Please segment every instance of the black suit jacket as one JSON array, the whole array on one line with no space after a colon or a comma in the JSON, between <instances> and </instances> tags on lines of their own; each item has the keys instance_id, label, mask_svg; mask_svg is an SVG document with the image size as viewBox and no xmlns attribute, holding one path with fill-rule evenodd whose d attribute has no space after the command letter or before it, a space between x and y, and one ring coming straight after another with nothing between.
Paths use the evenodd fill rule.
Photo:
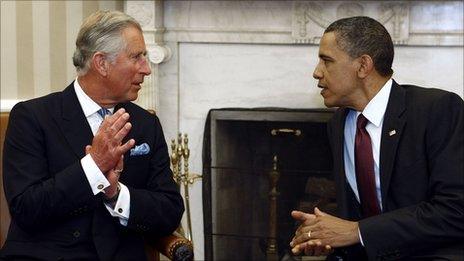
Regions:
<instances>
[{"instance_id":1,"label":"black suit jacket","mask_svg":"<svg viewBox=\"0 0 464 261\"><path fill-rule=\"evenodd\" d=\"M154 237L170 234L178 227L183 211L183 202L172 176L167 148L158 118L132 103L119 104L116 109L123 107L130 114L131 130L125 139L135 138L136 145L147 143L150 147L150 151L147 155L131 156L129 152L124 156L124 171L119 180L128 187L130 194L130 215L127 226L120 225L119 219L111 216L104 206L101 193L94 196L79 161L85 155L84 146L92 143L93 135L79 103L72 84L62 92L19 103L12 109L4 146L3 170L5 192L12 218L6 242L2 251L3 256L21 255L47 260L96 260L146 260L143 242L144 237Z\"/></svg>"},{"instance_id":2,"label":"black suit jacket","mask_svg":"<svg viewBox=\"0 0 464 261\"><path fill-rule=\"evenodd\" d=\"M341 218L352 220L360 220L359 227L365 247L365 252L370 260L397 260L403 258L410 260L411 256L437 258L441 257L453 260L463 260L464 256L464 134L464 109L463 100L455 94L441 90L402 85L393 82L383 124L380 151L380 178L383 214L361 220L359 204L345 178L343 148L344 144L344 126L348 108L339 108L328 125L334 160L334 176L337 188L337 199ZM346 255L355 254L359 247L344 249ZM359 257L350 259L357 261Z\"/></svg>"}]
</instances>

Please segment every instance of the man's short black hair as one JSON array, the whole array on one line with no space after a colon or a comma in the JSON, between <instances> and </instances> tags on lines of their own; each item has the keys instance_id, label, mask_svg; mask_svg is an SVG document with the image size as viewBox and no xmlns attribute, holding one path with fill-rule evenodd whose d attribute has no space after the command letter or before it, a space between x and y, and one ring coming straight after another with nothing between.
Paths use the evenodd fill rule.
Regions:
<instances>
[{"instance_id":1,"label":"man's short black hair","mask_svg":"<svg viewBox=\"0 0 464 261\"><path fill-rule=\"evenodd\" d=\"M328 26L324 33L334 32L338 46L350 56L350 57L355 58L365 54L369 55L373 60L375 68L380 75L385 76L390 76L393 74L392 65L394 54L393 42L390 35L384 26L376 20L369 17L361 16L354 17L344 18L334 22Z\"/></svg>"}]
</instances>

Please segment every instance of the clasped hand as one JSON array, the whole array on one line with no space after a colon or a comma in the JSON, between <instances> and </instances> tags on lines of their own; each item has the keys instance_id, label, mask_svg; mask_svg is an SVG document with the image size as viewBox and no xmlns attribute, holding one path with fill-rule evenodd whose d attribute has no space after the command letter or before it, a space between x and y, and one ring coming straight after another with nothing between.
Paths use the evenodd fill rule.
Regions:
<instances>
[{"instance_id":1,"label":"clasped hand","mask_svg":"<svg viewBox=\"0 0 464 261\"><path fill-rule=\"evenodd\" d=\"M117 186L120 173L123 168L123 155L135 145L135 140L131 139L123 144L122 141L129 132L132 126L129 121L129 115L122 107L112 115L105 117L93 139L91 145L87 145L85 149L86 154L90 154L92 158L98 167L106 177L110 183L110 187L105 189L105 195L110 198L117 194Z\"/></svg>"},{"instance_id":2,"label":"clasped hand","mask_svg":"<svg viewBox=\"0 0 464 261\"><path fill-rule=\"evenodd\" d=\"M316 207L314 210L314 214L310 214L299 211L292 211L291 215L296 220L301 222L300 226L297 229L295 235L290 244L293 254L299 254L303 253L307 255L327 255L333 252L333 248L347 246L355 244L359 242L358 227L358 223L341 219L323 212Z\"/></svg>"}]
</instances>

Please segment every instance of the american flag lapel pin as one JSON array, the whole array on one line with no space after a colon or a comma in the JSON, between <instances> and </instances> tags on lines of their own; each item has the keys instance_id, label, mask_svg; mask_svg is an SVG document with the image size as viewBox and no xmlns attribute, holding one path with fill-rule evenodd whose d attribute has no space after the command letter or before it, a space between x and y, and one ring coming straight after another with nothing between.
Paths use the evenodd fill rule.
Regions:
<instances>
[{"instance_id":1,"label":"american flag lapel pin","mask_svg":"<svg viewBox=\"0 0 464 261\"><path fill-rule=\"evenodd\" d=\"M396 130L394 129L392 130L390 130L388 134L390 135L388 136L392 136L396 134Z\"/></svg>"}]
</instances>

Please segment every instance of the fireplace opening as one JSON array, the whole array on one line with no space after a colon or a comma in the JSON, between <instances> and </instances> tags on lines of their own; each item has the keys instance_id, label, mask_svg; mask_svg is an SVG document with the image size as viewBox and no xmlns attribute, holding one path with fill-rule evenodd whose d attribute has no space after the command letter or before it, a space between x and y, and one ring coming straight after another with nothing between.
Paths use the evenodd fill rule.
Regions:
<instances>
[{"instance_id":1,"label":"fireplace opening","mask_svg":"<svg viewBox=\"0 0 464 261\"><path fill-rule=\"evenodd\" d=\"M332 161L326 130L327 123L334 111L325 109L288 109L262 108L260 109L216 109L210 111L205 127L203 154L203 196L205 235L205 259L210 260L292 260L289 243L294 234L297 223L290 217L290 212L295 209L311 212L315 206L329 213L334 213L336 208L335 190L331 173Z\"/></svg>"}]
</instances>

